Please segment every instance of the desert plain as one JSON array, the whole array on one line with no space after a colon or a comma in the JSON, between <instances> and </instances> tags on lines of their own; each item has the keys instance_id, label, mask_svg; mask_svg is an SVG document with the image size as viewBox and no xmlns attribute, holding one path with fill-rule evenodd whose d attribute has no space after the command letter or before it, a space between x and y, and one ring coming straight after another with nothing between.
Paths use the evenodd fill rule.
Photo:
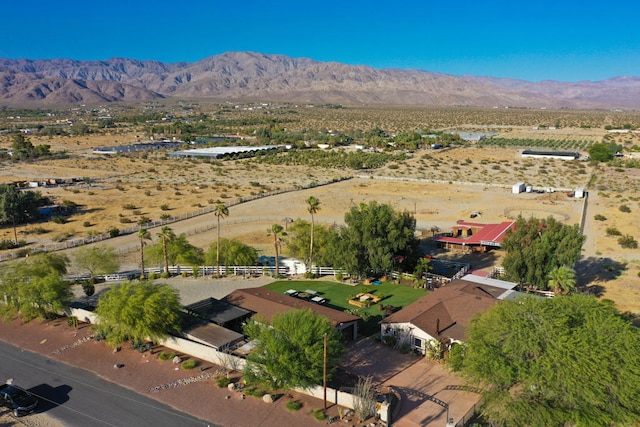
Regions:
<instances>
[{"instance_id":1,"label":"desert plain","mask_svg":"<svg viewBox=\"0 0 640 427\"><path fill-rule=\"evenodd\" d=\"M640 314L640 255L637 249L623 249L606 230L615 227L624 235L637 236L640 202L640 169L621 168L593 162L522 158L522 147L504 147L472 143L441 150L419 149L400 161L391 162L378 169L358 170L265 164L251 158L213 161L168 158L164 151L143 152L112 156L92 154L92 148L133 143L145 139L143 131L108 131L78 136L29 136L34 144L49 144L52 151L65 150L65 158L26 162L3 161L0 165L0 181L4 183L51 179L81 179L75 185L34 188L57 203L68 199L81 207L64 225L47 222L16 227L19 238L35 249L56 242L72 241L103 233L110 229L134 227L141 218L157 220L200 212L220 202L230 205L229 216L221 221L221 236L239 239L269 256L275 252L266 231L274 222L286 226L292 220L299 218L310 220L304 200L312 194L321 200L321 208L316 217L317 222L331 225L343 223L345 214L351 207L374 200L413 213L421 237L428 240L434 228L445 231L459 220L469 220L472 213L479 213L478 222L491 223L514 219L518 216L553 217L566 223L582 225L586 238L582 260L576 267L581 286L603 298L613 300L621 311ZM530 124L518 125L509 122L503 125L455 124L442 129L492 130L507 138L601 141L608 136L602 128L565 125L560 129L537 129ZM206 249L216 238L216 217L210 213L170 224L177 233L184 232L192 244ZM363 127L386 121L399 128L398 119L403 117L402 110L385 115L377 109L373 111L358 111L354 120ZM118 245L124 265L136 266L136 238L130 236L103 243ZM517 182L525 182L536 189L553 188L554 192L512 194L511 187ZM638 143L638 135L615 136L625 147ZM583 186L589 194L586 200L572 197L573 190ZM13 239L13 227L0 228L0 239ZM1 136L0 148L10 148L10 136ZM337 129L342 122L329 118L324 124ZM491 260L499 266L500 251L493 251ZM442 255L455 260L461 255L451 252ZM630 212L620 210L621 205L629 206ZM593 218L598 214L607 219L598 221ZM151 229L155 241L158 230ZM250 134L245 143L253 143ZM71 272L80 272L72 265Z\"/></svg>"}]
</instances>

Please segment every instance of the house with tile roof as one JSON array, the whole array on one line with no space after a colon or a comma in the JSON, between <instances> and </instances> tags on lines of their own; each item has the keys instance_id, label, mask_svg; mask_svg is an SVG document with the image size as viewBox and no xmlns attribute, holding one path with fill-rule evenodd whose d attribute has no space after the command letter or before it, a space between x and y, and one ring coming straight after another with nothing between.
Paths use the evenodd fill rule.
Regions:
<instances>
[{"instance_id":1,"label":"house with tile roof","mask_svg":"<svg viewBox=\"0 0 640 427\"><path fill-rule=\"evenodd\" d=\"M382 339L392 335L400 346L407 344L414 351L425 354L431 343L435 341L443 344L445 348L449 348L452 344L464 341L467 327L473 317L486 311L500 300L516 298L522 294L516 290L517 284L489 278L471 275L467 275L460 279L457 279L443 287L437 289L384 319L380 322Z\"/></svg>"},{"instance_id":2,"label":"house with tile roof","mask_svg":"<svg viewBox=\"0 0 640 427\"><path fill-rule=\"evenodd\" d=\"M260 288L252 288L238 289L232 292L222 300L226 302L250 311L261 316L267 320L271 320L276 315L295 309L308 309L326 317L330 319L334 327L342 333L346 340L350 341L357 338L358 328L358 322L361 318L357 316L319 304L314 303L298 298L259 287Z\"/></svg>"}]
</instances>

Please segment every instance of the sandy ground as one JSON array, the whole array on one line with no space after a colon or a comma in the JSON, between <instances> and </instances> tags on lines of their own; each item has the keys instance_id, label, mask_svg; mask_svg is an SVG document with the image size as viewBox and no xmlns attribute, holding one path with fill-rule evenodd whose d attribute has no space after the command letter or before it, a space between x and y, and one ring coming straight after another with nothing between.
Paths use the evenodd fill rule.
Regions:
<instances>
[{"instance_id":1,"label":"sandy ground","mask_svg":"<svg viewBox=\"0 0 640 427\"><path fill-rule=\"evenodd\" d=\"M432 226L445 231L459 219L469 219L471 212L481 212L480 222L498 222L514 218L518 215L544 217L551 215L570 224L579 223L582 201L568 197L567 193L576 187L589 185L590 196L584 232L588 239L583 251L584 260L579 275L583 284L589 284L597 294L615 301L622 310L640 314L640 257L637 250L621 248L607 230L613 226L623 234L633 235L638 231L633 220L640 208L640 171L547 159L521 159L518 150L506 148L477 148L473 146L451 150L425 150L414 153L411 159L371 172L369 178L357 178L330 185L276 195L231 207L229 217L221 221L221 236L240 239L270 256L274 252L266 231L274 222L285 226L290 219L301 218L310 220L304 200L311 194L321 199L321 209L315 218L318 222L330 225L342 223L346 211L359 204L375 200L413 213L424 236L428 237ZM79 138L69 148L72 158L24 165L0 164L0 177L3 181L52 177L90 178L91 183L68 187L39 188L41 192L59 201L68 199L82 206L68 224L45 223L18 228L19 236L34 248L55 241L72 240L103 232L112 227L125 228L133 226L143 216L157 221L162 215L179 216L220 202L231 203L248 196L300 186L355 174L353 171L265 165L249 160L209 163L166 159L158 153L137 156L106 158L91 155L89 146L128 142L125 136L112 137L104 136L97 142L88 137ZM190 243L206 248L215 241L216 218L212 215L203 216L169 225L178 233L187 233ZM123 251L123 266L135 266L137 242L133 235L105 242ZM511 185L522 180L537 188L556 188L558 192L539 194L535 193L511 194ZM13 229L0 229L0 238L12 239ZM65 141L54 138L50 143L56 148L65 147ZM606 216L605 222L592 220L597 213ZM624 204L630 207L631 213L620 212L619 207Z\"/></svg>"}]
</instances>

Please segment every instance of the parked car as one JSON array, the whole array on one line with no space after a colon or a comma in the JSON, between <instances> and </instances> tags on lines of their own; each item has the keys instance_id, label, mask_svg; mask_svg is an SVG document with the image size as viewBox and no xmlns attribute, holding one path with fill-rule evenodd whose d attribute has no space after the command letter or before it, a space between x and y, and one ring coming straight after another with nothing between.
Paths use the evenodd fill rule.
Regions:
<instances>
[{"instance_id":1,"label":"parked car","mask_svg":"<svg viewBox=\"0 0 640 427\"><path fill-rule=\"evenodd\" d=\"M24 389L12 384L2 384L0 387L0 403L12 410L14 415L17 417L28 414L34 411L38 404L38 399Z\"/></svg>"}]
</instances>

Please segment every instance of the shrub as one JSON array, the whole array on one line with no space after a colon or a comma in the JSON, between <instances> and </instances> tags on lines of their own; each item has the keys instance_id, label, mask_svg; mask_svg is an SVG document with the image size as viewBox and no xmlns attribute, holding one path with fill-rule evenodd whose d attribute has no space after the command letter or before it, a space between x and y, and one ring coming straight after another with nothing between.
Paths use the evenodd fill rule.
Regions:
<instances>
[{"instance_id":1,"label":"shrub","mask_svg":"<svg viewBox=\"0 0 640 427\"><path fill-rule=\"evenodd\" d=\"M316 420L321 421L325 420L326 419L326 415L323 409L317 409L313 411L313 415Z\"/></svg>"},{"instance_id":2,"label":"shrub","mask_svg":"<svg viewBox=\"0 0 640 427\"><path fill-rule=\"evenodd\" d=\"M299 410L303 405L302 402L301 402L297 400L291 400L287 402L286 405L287 410L291 411L291 412Z\"/></svg>"},{"instance_id":3,"label":"shrub","mask_svg":"<svg viewBox=\"0 0 640 427\"><path fill-rule=\"evenodd\" d=\"M62 206L70 210L74 210L78 208L78 204L72 201L66 199L61 202Z\"/></svg>"},{"instance_id":4,"label":"shrub","mask_svg":"<svg viewBox=\"0 0 640 427\"><path fill-rule=\"evenodd\" d=\"M49 232L50 231L40 226L36 226L38 227L34 227L24 231L26 232L24 233L31 234L37 234L35 235L45 234Z\"/></svg>"},{"instance_id":5,"label":"shrub","mask_svg":"<svg viewBox=\"0 0 640 427\"><path fill-rule=\"evenodd\" d=\"M74 316L69 316L67 319L67 323L68 325L77 329L78 327L78 317Z\"/></svg>"},{"instance_id":6,"label":"shrub","mask_svg":"<svg viewBox=\"0 0 640 427\"><path fill-rule=\"evenodd\" d=\"M397 342L397 338L395 336L391 335L384 335L382 339L385 344L391 346L389 347L393 347L395 346Z\"/></svg>"},{"instance_id":7,"label":"shrub","mask_svg":"<svg viewBox=\"0 0 640 427\"><path fill-rule=\"evenodd\" d=\"M626 205L621 205L619 208L620 211L626 213L632 212L631 211L631 209Z\"/></svg>"},{"instance_id":8,"label":"shrub","mask_svg":"<svg viewBox=\"0 0 640 427\"><path fill-rule=\"evenodd\" d=\"M231 379L225 376L220 376L215 379L216 385L221 388L229 387L227 386L231 383Z\"/></svg>"},{"instance_id":9,"label":"shrub","mask_svg":"<svg viewBox=\"0 0 640 427\"><path fill-rule=\"evenodd\" d=\"M597 213L594 217L595 220L601 221L605 221L607 219L604 215L598 214Z\"/></svg>"},{"instance_id":10,"label":"shrub","mask_svg":"<svg viewBox=\"0 0 640 427\"><path fill-rule=\"evenodd\" d=\"M82 287L83 291L87 297L88 297L92 296L95 292L95 285L89 281L86 281L82 283Z\"/></svg>"},{"instance_id":11,"label":"shrub","mask_svg":"<svg viewBox=\"0 0 640 427\"><path fill-rule=\"evenodd\" d=\"M23 258L30 254L32 252L31 248L21 248L23 249L19 249L16 253L16 256L19 258Z\"/></svg>"},{"instance_id":12,"label":"shrub","mask_svg":"<svg viewBox=\"0 0 640 427\"><path fill-rule=\"evenodd\" d=\"M198 362L197 361L193 359L188 359L190 360L185 360L181 365L183 369L188 370L195 368L198 364Z\"/></svg>"},{"instance_id":13,"label":"shrub","mask_svg":"<svg viewBox=\"0 0 640 427\"><path fill-rule=\"evenodd\" d=\"M126 210L134 210L138 208L134 205L129 203L124 205L123 206L122 208Z\"/></svg>"},{"instance_id":14,"label":"shrub","mask_svg":"<svg viewBox=\"0 0 640 427\"><path fill-rule=\"evenodd\" d=\"M638 241L632 236L627 234L627 235L618 238L618 243L621 247L631 249L637 249L638 247Z\"/></svg>"},{"instance_id":15,"label":"shrub","mask_svg":"<svg viewBox=\"0 0 640 427\"><path fill-rule=\"evenodd\" d=\"M69 232L60 233L56 235L52 238L53 241L58 242L62 242L67 240L72 237L73 237L74 233L73 231L69 231Z\"/></svg>"},{"instance_id":16,"label":"shrub","mask_svg":"<svg viewBox=\"0 0 640 427\"><path fill-rule=\"evenodd\" d=\"M336 280L340 281L340 282L344 280L344 278L343 273L339 272L335 274L335 276Z\"/></svg>"},{"instance_id":17,"label":"shrub","mask_svg":"<svg viewBox=\"0 0 640 427\"><path fill-rule=\"evenodd\" d=\"M6 239L2 239L4 240L0 240L0 250L13 249L18 247L14 241L12 240Z\"/></svg>"},{"instance_id":18,"label":"shrub","mask_svg":"<svg viewBox=\"0 0 640 427\"><path fill-rule=\"evenodd\" d=\"M166 361L167 360L171 360L176 357L176 353L175 352L169 353L164 352L160 352L158 355L158 359Z\"/></svg>"},{"instance_id":19,"label":"shrub","mask_svg":"<svg viewBox=\"0 0 640 427\"><path fill-rule=\"evenodd\" d=\"M83 224L84 227L91 227L92 225L90 221L85 221Z\"/></svg>"},{"instance_id":20,"label":"shrub","mask_svg":"<svg viewBox=\"0 0 640 427\"><path fill-rule=\"evenodd\" d=\"M163 212L164 211L170 210L170 208L168 204L162 204L161 206L160 204L160 208Z\"/></svg>"},{"instance_id":21,"label":"shrub","mask_svg":"<svg viewBox=\"0 0 640 427\"><path fill-rule=\"evenodd\" d=\"M622 233L616 228L614 227L608 227L606 230L607 235L614 236L621 236Z\"/></svg>"},{"instance_id":22,"label":"shrub","mask_svg":"<svg viewBox=\"0 0 640 427\"><path fill-rule=\"evenodd\" d=\"M114 227L108 230L107 231L107 232L111 238L117 237L120 233L120 231L118 228Z\"/></svg>"},{"instance_id":23,"label":"shrub","mask_svg":"<svg viewBox=\"0 0 640 427\"><path fill-rule=\"evenodd\" d=\"M68 222L66 217L61 216L56 216L52 217L51 221L57 224L65 224Z\"/></svg>"}]
</instances>

